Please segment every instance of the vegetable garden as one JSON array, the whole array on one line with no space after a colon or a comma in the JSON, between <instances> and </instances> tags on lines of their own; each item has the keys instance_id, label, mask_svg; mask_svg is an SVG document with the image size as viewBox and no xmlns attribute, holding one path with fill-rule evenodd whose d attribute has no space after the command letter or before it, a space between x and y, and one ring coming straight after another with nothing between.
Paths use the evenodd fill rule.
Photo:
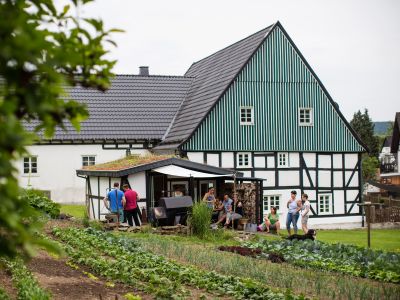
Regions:
<instances>
[{"instance_id":1,"label":"vegetable garden","mask_svg":"<svg viewBox=\"0 0 400 300\"><path fill-rule=\"evenodd\" d=\"M147 299L397 299L400 294L400 252L376 251L353 245L333 244L317 241L292 241L254 236L249 240L244 241L231 231L218 230L210 231L205 227L198 236L164 236L153 233L151 229L145 227L138 233L104 232L99 223L87 222L83 219L73 220L49 220L59 215L60 208L40 193L27 191L22 195L30 201L31 206L47 215L48 224L45 232L36 232L44 240L40 252L51 250L47 245L53 243L53 248L59 249L57 255L45 255L31 264L18 257L12 260L0 259L0 299L56 299L60 297L70 299L128 299L132 300ZM63 274L65 279L57 285L55 283ZM44 273L49 273L48 281L44 281ZM73 292L70 298L63 296L67 293Z\"/></svg>"}]
</instances>

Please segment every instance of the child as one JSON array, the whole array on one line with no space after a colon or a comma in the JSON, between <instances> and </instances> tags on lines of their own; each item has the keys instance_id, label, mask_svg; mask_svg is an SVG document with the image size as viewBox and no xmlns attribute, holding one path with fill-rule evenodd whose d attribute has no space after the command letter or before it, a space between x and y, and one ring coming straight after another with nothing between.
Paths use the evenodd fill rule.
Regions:
<instances>
[{"instance_id":1,"label":"child","mask_svg":"<svg viewBox=\"0 0 400 300\"><path fill-rule=\"evenodd\" d=\"M302 206L301 213L302 219L301 224L302 222L302 229L305 235L308 231L308 222L310 207L310 203L308 199L308 195L307 194L303 194L302 197L302 199L304 202Z\"/></svg>"}]
</instances>

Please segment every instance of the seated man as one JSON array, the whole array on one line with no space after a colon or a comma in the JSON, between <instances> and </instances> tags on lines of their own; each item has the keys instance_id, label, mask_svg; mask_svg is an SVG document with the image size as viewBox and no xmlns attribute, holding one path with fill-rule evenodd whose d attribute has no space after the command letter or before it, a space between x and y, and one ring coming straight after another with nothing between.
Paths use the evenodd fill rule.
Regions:
<instances>
[{"instance_id":1,"label":"seated man","mask_svg":"<svg viewBox=\"0 0 400 300\"><path fill-rule=\"evenodd\" d=\"M221 215L219 219L215 224L216 225L220 224L222 222L226 219L228 212L231 211L232 207L233 200L230 198L228 194L224 194L224 199L222 203L223 207L223 211L222 209L223 214Z\"/></svg>"},{"instance_id":2,"label":"seated man","mask_svg":"<svg viewBox=\"0 0 400 300\"><path fill-rule=\"evenodd\" d=\"M233 221L241 219L243 216L243 206L242 202L237 199L237 197L235 197L234 207L232 210L232 205L230 211L227 213L225 225L224 226L225 228L229 226L230 222Z\"/></svg>"}]
</instances>

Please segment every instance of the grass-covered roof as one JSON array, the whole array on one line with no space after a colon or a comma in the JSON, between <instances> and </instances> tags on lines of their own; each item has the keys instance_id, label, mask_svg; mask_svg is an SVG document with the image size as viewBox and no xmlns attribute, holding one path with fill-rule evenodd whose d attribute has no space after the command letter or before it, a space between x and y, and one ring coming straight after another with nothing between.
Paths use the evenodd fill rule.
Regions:
<instances>
[{"instance_id":1,"label":"grass-covered roof","mask_svg":"<svg viewBox=\"0 0 400 300\"><path fill-rule=\"evenodd\" d=\"M175 157L174 155L147 155L145 156L132 155L116 160L110 162L88 166L83 167L83 170L104 171L115 171L122 170L130 168L137 166L155 162Z\"/></svg>"}]
</instances>

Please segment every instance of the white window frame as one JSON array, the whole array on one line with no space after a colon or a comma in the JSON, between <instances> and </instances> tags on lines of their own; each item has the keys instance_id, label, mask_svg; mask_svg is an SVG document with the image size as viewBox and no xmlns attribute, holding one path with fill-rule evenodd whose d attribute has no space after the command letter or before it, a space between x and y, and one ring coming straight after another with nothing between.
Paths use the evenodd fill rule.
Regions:
<instances>
[{"instance_id":1,"label":"white window frame","mask_svg":"<svg viewBox=\"0 0 400 300\"><path fill-rule=\"evenodd\" d=\"M23 174L26 175L38 175L38 156L32 155L34 156L27 156L23 157ZM25 169L28 168L28 172L25 172ZM34 172L33 171L33 167L37 170ZM36 166L34 167L33 166L33 164L36 164ZM34 157L35 161L32 161ZM27 163L27 168L26 166Z\"/></svg>"},{"instance_id":2,"label":"white window frame","mask_svg":"<svg viewBox=\"0 0 400 300\"><path fill-rule=\"evenodd\" d=\"M237 159L237 163L236 161L237 168L251 168L252 166L252 157L250 152L239 152L236 157ZM247 164L244 164L245 160L245 156L247 156L248 157ZM242 156L242 159L239 158ZM242 162L242 163L239 162L243 161Z\"/></svg>"},{"instance_id":3,"label":"white window frame","mask_svg":"<svg viewBox=\"0 0 400 300\"><path fill-rule=\"evenodd\" d=\"M332 194L330 193L320 193L322 194L318 194L318 215L327 215L332 214ZM322 201L320 197L328 197L328 211L321 212L321 201ZM324 203L324 207L325 209L325 205ZM325 198L324 200L326 200Z\"/></svg>"},{"instance_id":4,"label":"white window frame","mask_svg":"<svg viewBox=\"0 0 400 300\"><path fill-rule=\"evenodd\" d=\"M252 106L240 106L239 119L240 117L240 125L254 125L254 107ZM247 114L247 110L250 109L250 116L251 120L249 121L242 121L242 110L246 110L246 114L245 118L247 119L248 118Z\"/></svg>"},{"instance_id":5,"label":"white window frame","mask_svg":"<svg viewBox=\"0 0 400 300\"><path fill-rule=\"evenodd\" d=\"M277 155L277 160L276 164L278 168L288 168L289 166L289 153L287 152L278 152ZM283 164L281 164L281 155L284 155L285 157L285 163Z\"/></svg>"},{"instance_id":6,"label":"white window frame","mask_svg":"<svg viewBox=\"0 0 400 300\"><path fill-rule=\"evenodd\" d=\"M298 118L299 126L313 126L313 108L309 107L299 107L298 114ZM308 111L309 115L309 121L307 122L305 122L301 116L302 115L302 111Z\"/></svg>"},{"instance_id":7,"label":"white window frame","mask_svg":"<svg viewBox=\"0 0 400 300\"><path fill-rule=\"evenodd\" d=\"M81 163L82 167L95 165L96 163L96 155L83 155L81 156L82 158ZM93 157L94 157L94 163L92 164L88 163L90 162L90 158ZM85 166L84 162L84 159L87 158L88 165L87 163Z\"/></svg>"},{"instance_id":8,"label":"white window frame","mask_svg":"<svg viewBox=\"0 0 400 300\"><path fill-rule=\"evenodd\" d=\"M278 204L277 210L279 211L281 208L281 203L282 195L278 194L271 194L267 195L263 195L263 211L264 215L270 213L271 211L271 207L277 206L277 205L275 204L277 200L279 205ZM273 196L274 198L274 205L271 205L271 202ZM265 206L265 201L267 201L267 209ZM276 197L279 197L279 199L276 199Z\"/></svg>"}]
</instances>

